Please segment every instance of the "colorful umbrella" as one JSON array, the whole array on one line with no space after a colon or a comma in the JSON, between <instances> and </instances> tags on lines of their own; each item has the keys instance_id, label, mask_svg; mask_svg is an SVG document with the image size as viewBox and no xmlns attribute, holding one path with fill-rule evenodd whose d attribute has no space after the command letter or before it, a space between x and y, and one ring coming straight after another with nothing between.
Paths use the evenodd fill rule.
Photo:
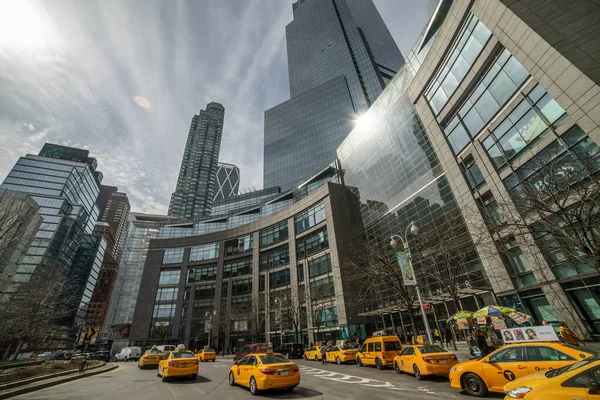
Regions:
<instances>
[{"instance_id":1,"label":"colorful umbrella","mask_svg":"<svg viewBox=\"0 0 600 400\"><path fill-rule=\"evenodd\" d=\"M491 305L483 308L477 311L473 314L473 317L477 318L478 317L487 317L491 315L504 315L515 312L515 310L511 308L500 306L495 306Z\"/></svg>"},{"instance_id":2,"label":"colorful umbrella","mask_svg":"<svg viewBox=\"0 0 600 400\"><path fill-rule=\"evenodd\" d=\"M459 311L453 315L448 319L449 321L461 319L465 319L472 318L473 314L472 312L468 311L461 310Z\"/></svg>"}]
</instances>

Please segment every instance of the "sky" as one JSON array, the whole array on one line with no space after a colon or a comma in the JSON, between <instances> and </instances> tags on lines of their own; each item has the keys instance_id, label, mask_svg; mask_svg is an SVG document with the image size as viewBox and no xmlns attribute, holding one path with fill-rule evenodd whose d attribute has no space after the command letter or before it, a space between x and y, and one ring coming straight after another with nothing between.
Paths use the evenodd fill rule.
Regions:
<instances>
[{"instance_id":1,"label":"sky","mask_svg":"<svg viewBox=\"0 0 600 400\"><path fill-rule=\"evenodd\" d=\"M165 214L175 186L191 118L212 101L222 103L226 110L219 161L236 164L241 170L241 187L262 188L263 166L263 131L264 111L289 99L285 27L293 18L291 0L8 0L0 0L0 182L4 179L18 158L26 154L37 154L45 142L88 149L104 175L103 184L117 186L129 196L133 211ZM407 54L426 22L426 0L373 0L403 54Z\"/></svg>"}]
</instances>

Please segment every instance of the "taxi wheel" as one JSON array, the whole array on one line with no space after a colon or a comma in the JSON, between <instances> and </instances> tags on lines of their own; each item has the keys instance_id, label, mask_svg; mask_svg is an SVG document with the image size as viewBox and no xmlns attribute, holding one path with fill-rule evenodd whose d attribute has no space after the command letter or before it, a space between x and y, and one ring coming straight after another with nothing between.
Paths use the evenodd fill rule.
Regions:
<instances>
[{"instance_id":1,"label":"taxi wheel","mask_svg":"<svg viewBox=\"0 0 600 400\"><path fill-rule=\"evenodd\" d=\"M466 373L463 380L465 388L470 395L478 397L485 397L488 393L488 389L486 385L483 381L478 375L471 373Z\"/></svg>"},{"instance_id":2,"label":"taxi wheel","mask_svg":"<svg viewBox=\"0 0 600 400\"><path fill-rule=\"evenodd\" d=\"M212 362L215 362L216 360L217 359L213 359Z\"/></svg>"},{"instance_id":3,"label":"taxi wheel","mask_svg":"<svg viewBox=\"0 0 600 400\"><path fill-rule=\"evenodd\" d=\"M304 360L307 360L307 357L305 353L303 356Z\"/></svg>"},{"instance_id":4,"label":"taxi wheel","mask_svg":"<svg viewBox=\"0 0 600 400\"><path fill-rule=\"evenodd\" d=\"M258 395L258 390L256 381L254 377L251 377L249 384L249 388L252 395Z\"/></svg>"},{"instance_id":5,"label":"taxi wheel","mask_svg":"<svg viewBox=\"0 0 600 400\"><path fill-rule=\"evenodd\" d=\"M341 365L341 360L339 356L337 357L336 358L336 363L339 365Z\"/></svg>"},{"instance_id":6,"label":"taxi wheel","mask_svg":"<svg viewBox=\"0 0 600 400\"><path fill-rule=\"evenodd\" d=\"M402 372L397 363L398 362L394 362L394 369L397 374L401 374Z\"/></svg>"},{"instance_id":7,"label":"taxi wheel","mask_svg":"<svg viewBox=\"0 0 600 400\"><path fill-rule=\"evenodd\" d=\"M230 386L234 386L235 385L235 381L233 372L231 370L229 373L229 382Z\"/></svg>"},{"instance_id":8,"label":"taxi wheel","mask_svg":"<svg viewBox=\"0 0 600 400\"><path fill-rule=\"evenodd\" d=\"M413 367L414 375L417 380L423 380L424 378L424 377L421 373L418 367L419 366L414 365Z\"/></svg>"},{"instance_id":9,"label":"taxi wheel","mask_svg":"<svg viewBox=\"0 0 600 400\"><path fill-rule=\"evenodd\" d=\"M297 386L294 386L286 388L286 390L292 392L290 391L294 391L294 390L296 387Z\"/></svg>"},{"instance_id":10,"label":"taxi wheel","mask_svg":"<svg viewBox=\"0 0 600 400\"><path fill-rule=\"evenodd\" d=\"M378 370L382 370L384 367L382 362L380 358L376 358L375 361L376 366Z\"/></svg>"},{"instance_id":11,"label":"taxi wheel","mask_svg":"<svg viewBox=\"0 0 600 400\"><path fill-rule=\"evenodd\" d=\"M356 362L359 367L363 367L363 365L362 361L360 357L357 357Z\"/></svg>"}]
</instances>

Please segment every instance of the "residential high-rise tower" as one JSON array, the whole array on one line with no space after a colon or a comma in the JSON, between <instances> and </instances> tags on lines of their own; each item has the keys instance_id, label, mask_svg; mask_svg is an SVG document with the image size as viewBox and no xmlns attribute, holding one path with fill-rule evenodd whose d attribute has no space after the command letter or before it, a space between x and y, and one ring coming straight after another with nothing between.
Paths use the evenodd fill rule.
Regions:
<instances>
[{"instance_id":1,"label":"residential high-rise tower","mask_svg":"<svg viewBox=\"0 0 600 400\"><path fill-rule=\"evenodd\" d=\"M181 165L175 192L172 194L168 212L169 215L184 218L195 218L210 215L210 210L215 192L216 174L218 167L218 159L222 134L225 107L218 103L211 102L207 105L206 110L201 110L199 114L193 117L191 123Z\"/></svg>"},{"instance_id":2,"label":"residential high-rise tower","mask_svg":"<svg viewBox=\"0 0 600 400\"><path fill-rule=\"evenodd\" d=\"M264 187L279 186L285 191L335 160L335 149L353 128L358 117L365 112L404 63L403 57L372 1L366 0L300 0L293 4L294 19L286 28L290 90L291 99L270 109L265 112L264 165Z\"/></svg>"}]
</instances>

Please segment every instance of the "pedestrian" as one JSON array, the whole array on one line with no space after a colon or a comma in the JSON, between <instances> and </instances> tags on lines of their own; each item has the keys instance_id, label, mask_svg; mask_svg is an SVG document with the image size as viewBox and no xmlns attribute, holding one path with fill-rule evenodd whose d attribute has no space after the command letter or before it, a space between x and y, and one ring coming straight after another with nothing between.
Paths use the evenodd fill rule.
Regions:
<instances>
[{"instance_id":1,"label":"pedestrian","mask_svg":"<svg viewBox=\"0 0 600 400\"><path fill-rule=\"evenodd\" d=\"M326 354L327 350L327 345L326 347L325 343L324 341L320 348L320 351L322 359L322 363L323 365L327 364Z\"/></svg>"},{"instance_id":2,"label":"pedestrian","mask_svg":"<svg viewBox=\"0 0 600 400\"><path fill-rule=\"evenodd\" d=\"M477 344L477 341L472 331L471 333L471 330L468 334L467 339L467 345L468 343L470 353L472 357L477 358L476 352L477 353L478 352L476 348Z\"/></svg>"},{"instance_id":3,"label":"pedestrian","mask_svg":"<svg viewBox=\"0 0 600 400\"><path fill-rule=\"evenodd\" d=\"M546 320L542 320L541 323L542 326L548 326L548 322Z\"/></svg>"},{"instance_id":4,"label":"pedestrian","mask_svg":"<svg viewBox=\"0 0 600 400\"><path fill-rule=\"evenodd\" d=\"M560 333L561 335L564 339L566 343L574 345L578 345L581 344L585 346L585 344L576 334L576 333L569 328L566 322L562 321L560 323Z\"/></svg>"},{"instance_id":5,"label":"pedestrian","mask_svg":"<svg viewBox=\"0 0 600 400\"><path fill-rule=\"evenodd\" d=\"M438 329L435 329L433 334L434 338L433 337L434 343L441 342L440 338L440 334Z\"/></svg>"},{"instance_id":6,"label":"pedestrian","mask_svg":"<svg viewBox=\"0 0 600 400\"><path fill-rule=\"evenodd\" d=\"M444 333L444 335L446 343L446 347L449 349L451 345L452 341L452 335L450 329L447 327L446 326Z\"/></svg>"},{"instance_id":7,"label":"pedestrian","mask_svg":"<svg viewBox=\"0 0 600 400\"><path fill-rule=\"evenodd\" d=\"M490 353L496 350L497 348L493 340L495 336L493 333L489 332L488 333L486 337L486 343L488 348L488 352Z\"/></svg>"},{"instance_id":8,"label":"pedestrian","mask_svg":"<svg viewBox=\"0 0 600 400\"><path fill-rule=\"evenodd\" d=\"M483 356L485 356L489 353L489 349L487 344L486 337L483 331L479 331L477 339L477 344Z\"/></svg>"}]
</instances>

